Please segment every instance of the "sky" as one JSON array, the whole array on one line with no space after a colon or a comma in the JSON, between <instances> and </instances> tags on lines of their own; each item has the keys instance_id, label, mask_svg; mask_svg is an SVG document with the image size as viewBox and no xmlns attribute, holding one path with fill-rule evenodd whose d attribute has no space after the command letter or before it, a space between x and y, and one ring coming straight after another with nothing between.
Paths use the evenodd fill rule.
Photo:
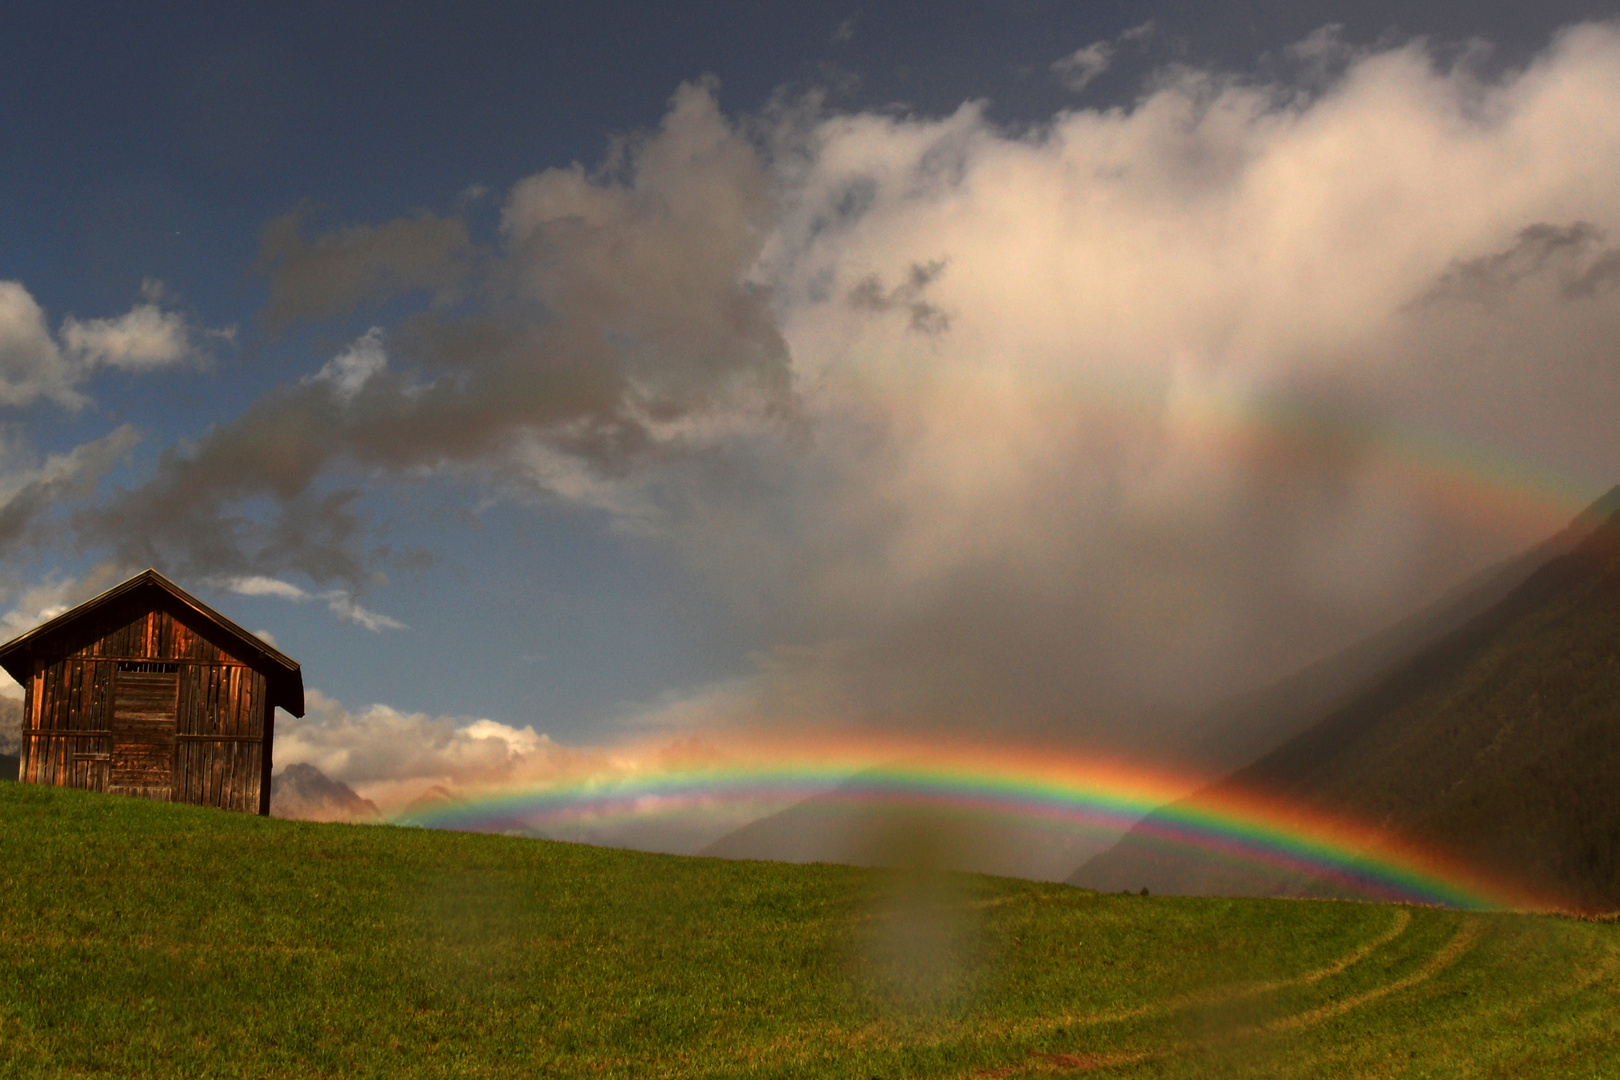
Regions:
<instances>
[{"instance_id":1,"label":"sky","mask_svg":"<svg viewBox=\"0 0 1620 1080\"><path fill-rule=\"evenodd\" d=\"M1552 531L1620 479L1620 30L1612 4L1006 3L990 5L658 4L6 4L0 19L0 630L14 634L150 565L302 662L311 711L278 729L277 762L306 761L393 806L434 785L546 782L646 756L723 753L729 731L936 733L1164 758L1202 708L1347 645Z\"/></svg>"}]
</instances>

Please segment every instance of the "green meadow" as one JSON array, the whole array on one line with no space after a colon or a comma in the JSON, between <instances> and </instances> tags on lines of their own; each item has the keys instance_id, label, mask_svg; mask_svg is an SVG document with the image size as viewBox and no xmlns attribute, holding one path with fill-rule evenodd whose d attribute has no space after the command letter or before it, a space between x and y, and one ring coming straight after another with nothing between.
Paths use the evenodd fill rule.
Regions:
<instances>
[{"instance_id":1,"label":"green meadow","mask_svg":"<svg viewBox=\"0 0 1620 1080\"><path fill-rule=\"evenodd\" d=\"M1080 1074L1116 1077L1611 1077L1620 1074L1620 923L1337 902L1193 899L1111 895L1019 880L669 857L521 839L376 826L313 825L17 784L0 786L0 1076L375 1077L1009 1077Z\"/></svg>"}]
</instances>

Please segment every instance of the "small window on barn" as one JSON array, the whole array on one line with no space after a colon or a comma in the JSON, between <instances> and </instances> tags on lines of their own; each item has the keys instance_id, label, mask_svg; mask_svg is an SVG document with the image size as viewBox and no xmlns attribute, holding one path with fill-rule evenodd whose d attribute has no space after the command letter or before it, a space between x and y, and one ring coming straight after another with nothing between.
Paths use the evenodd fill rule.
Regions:
<instances>
[{"instance_id":1,"label":"small window on barn","mask_svg":"<svg viewBox=\"0 0 1620 1080\"><path fill-rule=\"evenodd\" d=\"M179 664L170 662L142 661L123 660L118 662L118 668L119 672L174 674L178 672Z\"/></svg>"}]
</instances>

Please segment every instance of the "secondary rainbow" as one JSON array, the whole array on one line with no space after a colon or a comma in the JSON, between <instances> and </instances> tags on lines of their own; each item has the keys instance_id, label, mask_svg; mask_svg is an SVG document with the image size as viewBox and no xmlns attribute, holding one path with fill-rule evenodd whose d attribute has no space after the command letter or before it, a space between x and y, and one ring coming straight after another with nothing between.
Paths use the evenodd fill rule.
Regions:
<instances>
[{"instance_id":1,"label":"secondary rainbow","mask_svg":"<svg viewBox=\"0 0 1620 1080\"><path fill-rule=\"evenodd\" d=\"M1351 895L1472 909L1537 908L1549 906L1536 897L1360 823L1254 792L1207 793L1197 777L1119 762L1075 757L1046 748L1016 749L829 740L820 744L758 746L729 764L591 778L563 784L486 791L401 814L397 823L467 831L544 833L574 824L619 821L751 807L776 807L817 796L851 808L874 805L924 807L946 813L1115 835L1138 824L1150 842L1193 849L1236 864L1258 864L1337 883Z\"/></svg>"}]
</instances>

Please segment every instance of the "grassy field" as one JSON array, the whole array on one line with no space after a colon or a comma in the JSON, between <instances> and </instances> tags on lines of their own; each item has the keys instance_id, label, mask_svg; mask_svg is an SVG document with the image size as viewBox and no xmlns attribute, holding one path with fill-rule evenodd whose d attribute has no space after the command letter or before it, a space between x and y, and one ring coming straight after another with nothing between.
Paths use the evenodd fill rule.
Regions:
<instances>
[{"instance_id":1,"label":"grassy field","mask_svg":"<svg viewBox=\"0 0 1620 1080\"><path fill-rule=\"evenodd\" d=\"M1107 896L1027 881L665 857L519 839L380 827L300 824L24 785L0 783L0 1076L495 1076L1004 1077L1065 1074L1120 1076L1620 1076L1620 924L1346 903Z\"/></svg>"}]
</instances>

